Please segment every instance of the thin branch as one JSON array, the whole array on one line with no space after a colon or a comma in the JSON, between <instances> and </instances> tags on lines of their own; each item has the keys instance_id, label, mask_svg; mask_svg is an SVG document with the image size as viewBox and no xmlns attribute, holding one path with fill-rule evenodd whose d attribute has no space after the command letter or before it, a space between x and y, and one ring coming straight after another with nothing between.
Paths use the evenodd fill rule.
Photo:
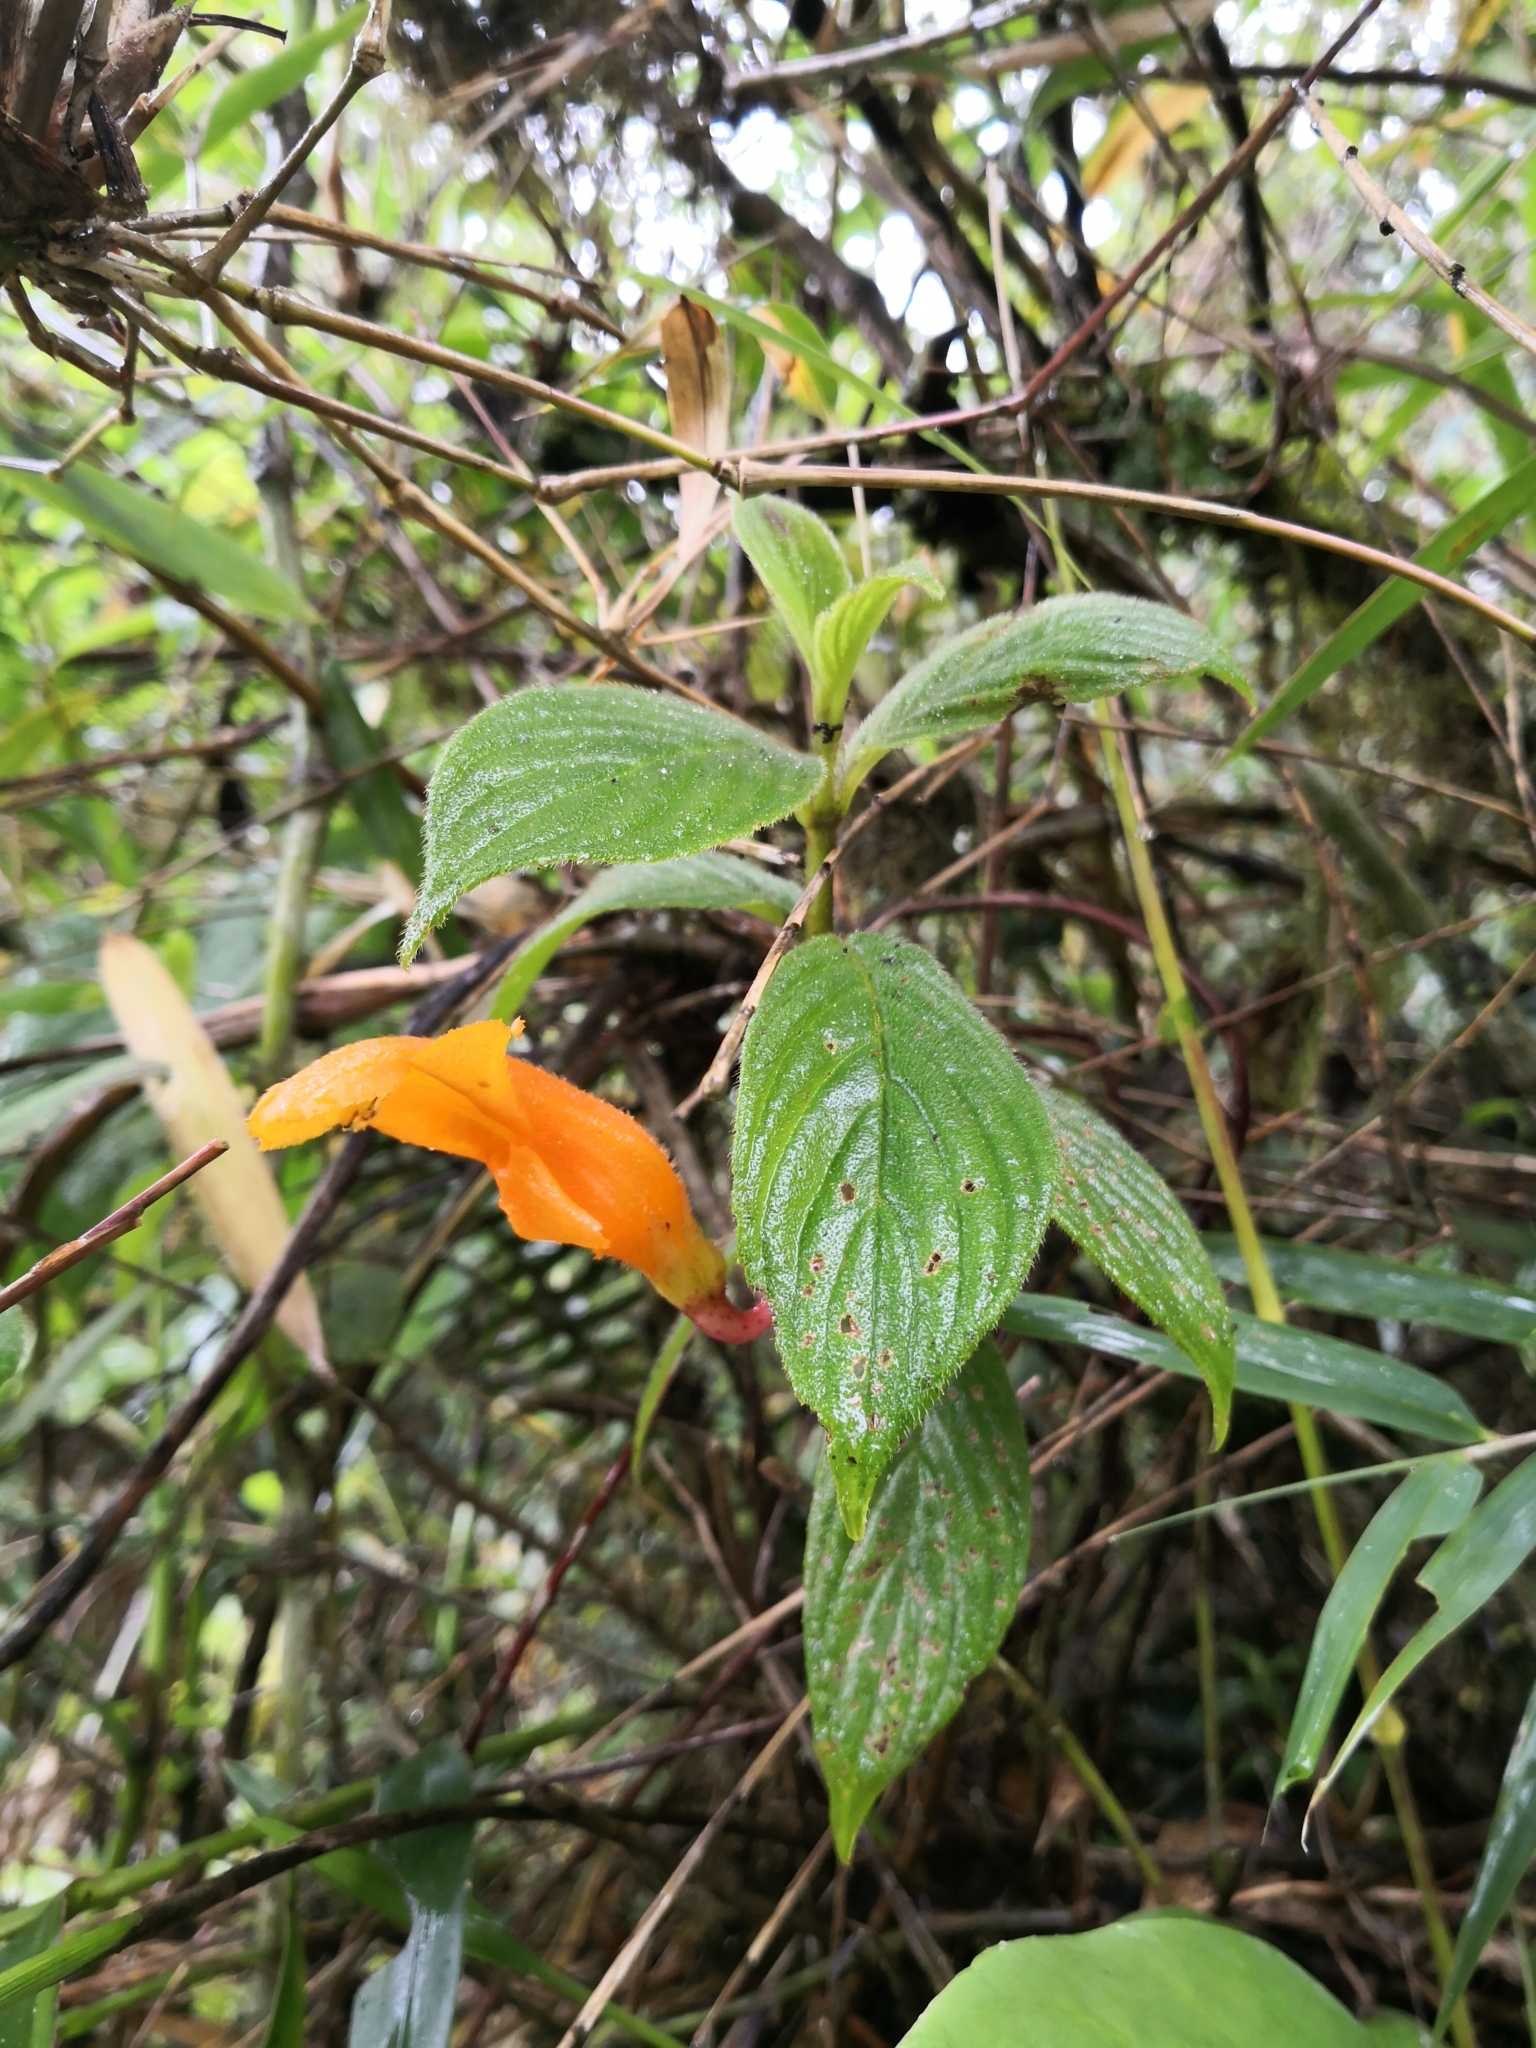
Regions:
<instances>
[{"instance_id":1,"label":"thin branch","mask_svg":"<svg viewBox=\"0 0 1536 2048\"><path fill-rule=\"evenodd\" d=\"M251 198L213 248L197 262L197 271L207 283L215 283L244 242L263 223L291 180L336 122L352 99L385 69L389 0L374 0L352 51L348 71L339 91L299 138L262 189Z\"/></svg>"},{"instance_id":2,"label":"thin branch","mask_svg":"<svg viewBox=\"0 0 1536 2048\"><path fill-rule=\"evenodd\" d=\"M463 1747L472 1757L482 1740L541 1621L553 1605L565 1577L580 1554L596 1522L629 1470L633 1443L627 1440L540 1586L513 1637L498 1662L493 1678L463 1739Z\"/></svg>"},{"instance_id":3,"label":"thin branch","mask_svg":"<svg viewBox=\"0 0 1536 2048\"><path fill-rule=\"evenodd\" d=\"M14 1281L0 1290L0 1313L29 1297L57 1276L137 1227L147 1210L230 1149L223 1139L208 1141L169 1172L78 1237L54 1249Z\"/></svg>"},{"instance_id":4,"label":"thin branch","mask_svg":"<svg viewBox=\"0 0 1536 2048\"><path fill-rule=\"evenodd\" d=\"M1395 231L1413 252L1461 297L1525 351L1536 357L1536 332L1469 277L1463 264L1450 258L1440 245L1394 202L1362 164L1357 147L1348 142L1328 116L1314 92L1305 95L1305 108L1313 127L1344 170L1345 175L1375 217L1384 236Z\"/></svg>"},{"instance_id":5,"label":"thin branch","mask_svg":"<svg viewBox=\"0 0 1536 2048\"><path fill-rule=\"evenodd\" d=\"M1204 499L1073 480L934 469L889 467L864 470L861 479L869 489L942 491L974 496L1060 499L1128 507L1269 536L1346 557L1465 606L1526 643L1536 642L1536 627L1438 572L1340 535ZM840 465L773 465L737 458L728 465L730 483L745 496L785 487L829 486L846 488L848 471Z\"/></svg>"},{"instance_id":6,"label":"thin branch","mask_svg":"<svg viewBox=\"0 0 1536 2048\"><path fill-rule=\"evenodd\" d=\"M621 1992L642 1957L660 1923L713 1846L734 1811L768 1773L800 1727L809 1709L809 1698L803 1698L786 1716L774 1735L722 1801L644 1913L620 1951L561 2040L559 2048L581 2048L602 2020L606 2005Z\"/></svg>"}]
</instances>

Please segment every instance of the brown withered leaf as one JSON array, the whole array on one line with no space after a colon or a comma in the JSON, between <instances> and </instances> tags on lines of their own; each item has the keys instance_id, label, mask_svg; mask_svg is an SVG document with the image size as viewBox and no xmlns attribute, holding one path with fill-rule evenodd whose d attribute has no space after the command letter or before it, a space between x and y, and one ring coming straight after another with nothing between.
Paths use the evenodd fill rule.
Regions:
<instances>
[{"instance_id":1,"label":"brown withered leaf","mask_svg":"<svg viewBox=\"0 0 1536 2048\"><path fill-rule=\"evenodd\" d=\"M725 339L708 309L682 299L661 318L660 331L673 436L690 447L710 455L723 455L728 447L730 403L729 363ZM720 486L714 476L691 470L680 477L678 563L688 563L703 545Z\"/></svg>"},{"instance_id":2,"label":"brown withered leaf","mask_svg":"<svg viewBox=\"0 0 1536 2048\"><path fill-rule=\"evenodd\" d=\"M140 95L153 91L161 79L176 44L194 9L192 0L119 0L106 67L96 87L106 107L120 120Z\"/></svg>"},{"instance_id":3,"label":"brown withered leaf","mask_svg":"<svg viewBox=\"0 0 1536 2048\"><path fill-rule=\"evenodd\" d=\"M26 134L9 116L0 112L0 229L34 229L54 225L73 225L89 219L100 209L99 197L79 171Z\"/></svg>"}]
</instances>

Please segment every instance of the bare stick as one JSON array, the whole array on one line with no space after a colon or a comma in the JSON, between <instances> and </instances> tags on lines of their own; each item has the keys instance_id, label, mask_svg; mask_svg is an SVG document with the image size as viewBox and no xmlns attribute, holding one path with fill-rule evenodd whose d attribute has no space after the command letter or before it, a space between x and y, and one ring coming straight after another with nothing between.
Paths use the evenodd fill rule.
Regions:
<instances>
[{"instance_id":1,"label":"bare stick","mask_svg":"<svg viewBox=\"0 0 1536 2048\"><path fill-rule=\"evenodd\" d=\"M628 1471L633 1447L627 1441L622 1452L608 1471L557 1560L547 1574L509 1645L499 1660L493 1679L463 1740L464 1748L472 1757L504 1697L517 1668L542 1619L554 1603L563 1580L581 1552L594 1525Z\"/></svg>"},{"instance_id":2,"label":"bare stick","mask_svg":"<svg viewBox=\"0 0 1536 2048\"><path fill-rule=\"evenodd\" d=\"M1325 112L1315 92L1305 94L1305 108L1312 125L1341 166L1349 182L1371 210L1384 237L1395 231L1413 252L1462 298L1530 354L1536 357L1536 332L1469 278L1463 265L1453 259L1396 204L1360 161L1358 149L1345 138Z\"/></svg>"},{"instance_id":3,"label":"bare stick","mask_svg":"<svg viewBox=\"0 0 1536 2048\"><path fill-rule=\"evenodd\" d=\"M389 9L388 0L375 0L354 46L347 74L336 95L290 150L264 187L250 200L217 243L195 266L206 281L215 282L249 236L263 223L292 178L360 90L383 71L387 62L385 46Z\"/></svg>"},{"instance_id":4,"label":"bare stick","mask_svg":"<svg viewBox=\"0 0 1536 2048\"><path fill-rule=\"evenodd\" d=\"M747 1951L731 1974L692 2036L690 2048L712 2048L715 2022L752 1970L761 1962L820 1867L833 1841L829 1829L808 1854L768 1918L754 1937Z\"/></svg>"},{"instance_id":5,"label":"bare stick","mask_svg":"<svg viewBox=\"0 0 1536 2048\"><path fill-rule=\"evenodd\" d=\"M0 1313L30 1296L55 1277L135 1228L147 1210L229 1149L225 1140L212 1140L184 1159L177 1166L77 1238L53 1250L13 1282L0 1290Z\"/></svg>"},{"instance_id":6,"label":"bare stick","mask_svg":"<svg viewBox=\"0 0 1536 2048\"><path fill-rule=\"evenodd\" d=\"M731 1814L769 1772L804 1720L809 1706L808 1696L799 1701L702 1829L644 1913L632 1933L560 2041L559 2048L582 2048L602 2019L605 2007L622 1989L641 1960L657 1928L720 1835Z\"/></svg>"},{"instance_id":7,"label":"bare stick","mask_svg":"<svg viewBox=\"0 0 1536 2048\"><path fill-rule=\"evenodd\" d=\"M970 495L1073 500L1125 507L1267 535L1352 559L1472 609L1527 643L1536 642L1536 628L1440 573L1344 536L1197 497L1137 490L1077 480L921 468L881 467L864 470L861 476L866 489L944 491ZM743 495L789 487L825 486L846 487L848 474L844 465L773 465L742 459L722 466L730 483Z\"/></svg>"},{"instance_id":8,"label":"bare stick","mask_svg":"<svg viewBox=\"0 0 1536 2048\"><path fill-rule=\"evenodd\" d=\"M816 868L762 960L745 997L703 1078L689 1096L679 1103L674 1113L679 1120L684 1120L701 1101L717 1098L727 1088L745 1033L782 958L799 937L811 907L835 869L842 849L834 848Z\"/></svg>"}]
</instances>

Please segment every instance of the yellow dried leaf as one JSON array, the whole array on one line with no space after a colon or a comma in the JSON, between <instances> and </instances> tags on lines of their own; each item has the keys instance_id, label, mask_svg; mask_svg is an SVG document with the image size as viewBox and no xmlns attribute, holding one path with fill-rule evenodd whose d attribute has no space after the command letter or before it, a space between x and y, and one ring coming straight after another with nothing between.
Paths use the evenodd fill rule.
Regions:
<instances>
[{"instance_id":1,"label":"yellow dried leaf","mask_svg":"<svg viewBox=\"0 0 1536 2048\"><path fill-rule=\"evenodd\" d=\"M822 419L830 419L830 410L826 398L806 362L795 352L788 334L781 346L763 339L761 345L765 356L772 365L784 386L786 396L805 410ZM782 324L772 307L755 308L755 316L762 324L782 330Z\"/></svg>"},{"instance_id":2,"label":"yellow dried leaf","mask_svg":"<svg viewBox=\"0 0 1536 2048\"><path fill-rule=\"evenodd\" d=\"M220 1054L163 963L146 944L127 935L107 933L101 945L99 977L128 1051L164 1070L164 1080L145 1080L143 1089L179 1158L213 1139L223 1139L230 1149L191 1181L191 1191L230 1268L245 1286L254 1290L276 1262L289 1233L289 1224L273 1174L245 1127L245 1111ZM275 1317L281 1330L314 1365L324 1365L325 1351L317 1305L306 1276L298 1277Z\"/></svg>"},{"instance_id":3,"label":"yellow dried leaf","mask_svg":"<svg viewBox=\"0 0 1536 2048\"><path fill-rule=\"evenodd\" d=\"M672 432L684 444L710 456L724 455L729 444L730 378L726 340L708 309L682 299L661 317L660 331ZM679 479L679 562L686 563L703 546L720 487L713 475L690 470Z\"/></svg>"},{"instance_id":4,"label":"yellow dried leaf","mask_svg":"<svg viewBox=\"0 0 1536 2048\"><path fill-rule=\"evenodd\" d=\"M1135 170L1156 140L1134 106L1123 102L1083 168L1084 192L1091 197L1105 193ZM1143 89L1144 98L1163 134L1170 135L1201 111L1207 99L1205 86L1168 82L1150 84Z\"/></svg>"}]
</instances>

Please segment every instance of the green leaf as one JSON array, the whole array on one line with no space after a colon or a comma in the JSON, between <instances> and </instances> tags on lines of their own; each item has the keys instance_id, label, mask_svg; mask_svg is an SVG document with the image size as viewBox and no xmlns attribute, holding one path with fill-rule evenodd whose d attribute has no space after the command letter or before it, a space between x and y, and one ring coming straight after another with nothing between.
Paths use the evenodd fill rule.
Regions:
<instances>
[{"instance_id":1,"label":"green leaf","mask_svg":"<svg viewBox=\"0 0 1536 2048\"><path fill-rule=\"evenodd\" d=\"M1029 1453L1016 1400L996 1348L986 1341L933 1407L881 1480L863 1536L851 1543L838 1510L831 1466L821 1467L807 1530L804 1567L806 1664L816 1747L826 1773L836 1853L848 1862L860 1828L882 1790L914 1760L959 1708L967 1682L990 1663L1009 1627L1027 1573L1030 1524Z\"/></svg>"},{"instance_id":2,"label":"green leaf","mask_svg":"<svg viewBox=\"0 0 1536 2048\"><path fill-rule=\"evenodd\" d=\"M261 2048L304 2048L305 1990L306 1977L303 1929L296 1887L290 1889L288 1910L284 1918L281 1961L277 1985Z\"/></svg>"},{"instance_id":3,"label":"green leaf","mask_svg":"<svg viewBox=\"0 0 1536 2048\"><path fill-rule=\"evenodd\" d=\"M877 935L814 939L784 959L745 1038L733 1157L739 1252L748 1277L772 1302L781 1352L796 1391L826 1427L838 1499L850 1537L859 1538L877 1478L1002 1311L1029 1269L1047 1221L1057 1178L1056 1149L1044 1107L1006 1046L933 959L916 946Z\"/></svg>"},{"instance_id":4,"label":"green leaf","mask_svg":"<svg viewBox=\"0 0 1536 2048\"><path fill-rule=\"evenodd\" d=\"M1314 1795L1313 1803L1322 1798L1396 1692L1431 1653L1476 1614L1536 1550L1536 1458L1527 1458L1460 1524L1418 1574L1417 1583L1434 1597L1439 1612L1416 1632L1379 1679Z\"/></svg>"},{"instance_id":5,"label":"green leaf","mask_svg":"<svg viewBox=\"0 0 1536 2048\"><path fill-rule=\"evenodd\" d=\"M656 861L698 852L785 816L810 796L822 776L819 765L732 718L638 688L610 685L563 685L527 689L482 712L448 742L431 780L427 809L425 879L401 949L406 962L462 893L499 874L572 862Z\"/></svg>"},{"instance_id":6,"label":"green leaf","mask_svg":"<svg viewBox=\"0 0 1536 2048\"><path fill-rule=\"evenodd\" d=\"M461 1899L469 1868L470 1830L467 1823L453 1823L445 1826L416 1830L386 1842L380 1852L400 1877L415 1907L446 1914ZM469 1762L459 1742L445 1738L393 1767L381 1776L374 1809L380 1814L465 1801L472 1797L473 1783Z\"/></svg>"},{"instance_id":7,"label":"green leaf","mask_svg":"<svg viewBox=\"0 0 1536 2048\"><path fill-rule=\"evenodd\" d=\"M1480 1496L1482 1480L1477 1468L1449 1460L1427 1465L1409 1474L1382 1505L1355 1546L1329 1594L1315 1630L1273 1798L1315 1773L1333 1720L1375 1614L1411 1542L1448 1533L1462 1521Z\"/></svg>"},{"instance_id":8,"label":"green leaf","mask_svg":"<svg viewBox=\"0 0 1536 2048\"><path fill-rule=\"evenodd\" d=\"M1097 1265L1199 1368L1210 1393L1216 1438L1225 1437L1234 1382L1234 1325L1216 1273L1180 1201L1145 1159L1094 1111L1074 1095L1052 1090L1043 1096L1057 1141L1062 1173L1051 1216Z\"/></svg>"},{"instance_id":9,"label":"green leaf","mask_svg":"<svg viewBox=\"0 0 1536 2048\"><path fill-rule=\"evenodd\" d=\"M1422 587L1398 577L1389 578L1298 668L1243 733L1232 751L1234 757L1247 751L1305 704L1339 669L1365 652L1399 619L1423 600ZM1534 455L1491 487L1466 510L1447 522L1427 545L1412 556L1415 565L1445 573L1536 504L1536 459Z\"/></svg>"},{"instance_id":10,"label":"green leaf","mask_svg":"<svg viewBox=\"0 0 1536 2048\"><path fill-rule=\"evenodd\" d=\"M348 2048L448 2048L463 1956L466 1896L473 1828L464 1822L407 1833L383 1845L381 1854L404 1886L411 1903L411 1933L400 1953L361 1986L354 2002ZM381 1777L375 1808L381 1813L461 1801L471 1796L472 1778L469 1763L458 1743L444 1739L392 1768Z\"/></svg>"},{"instance_id":11,"label":"green leaf","mask_svg":"<svg viewBox=\"0 0 1536 2048\"><path fill-rule=\"evenodd\" d=\"M391 767L381 767L350 782L347 796L377 857L394 863L414 883L420 883L422 871L421 825L408 807L398 778ZM324 723L333 767L340 773L348 772L377 757L383 741L365 723L341 665L327 660L321 672Z\"/></svg>"},{"instance_id":12,"label":"green leaf","mask_svg":"<svg viewBox=\"0 0 1536 2048\"><path fill-rule=\"evenodd\" d=\"M628 910L695 909L730 909L747 911L781 923L801 893L796 885L753 862L725 854L703 853L671 860L610 868L558 907L554 915L526 937L511 958L491 1014L510 1023L536 979L574 933L598 917Z\"/></svg>"},{"instance_id":13,"label":"green leaf","mask_svg":"<svg viewBox=\"0 0 1536 2048\"><path fill-rule=\"evenodd\" d=\"M18 1302L0 1315L0 1390L17 1374L25 1371L35 1341L35 1330Z\"/></svg>"},{"instance_id":14,"label":"green leaf","mask_svg":"<svg viewBox=\"0 0 1536 2048\"><path fill-rule=\"evenodd\" d=\"M30 2003L39 1993L86 1969L118 1948L127 1938L137 1919L136 1913L128 1913L60 1940L54 1940L44 1950L7 1963L0 1955L0 2016L6 2013L17 2001L26 2000L29 2006L28 2038L30 2042Z\"/></svg>"},{"instance_id":15,"label":"green leaf","mask_svg":"<svg viewBox=\"0 0 1536 2048\"><path fill-rule=\"evenodd\" d=\"M242 72L224 88L210 110L202 139L204 153L217 146L225 137L306 81L325 51L354 33L361 25L368 9L359 3L338 14L334 20L289 43L269 62Z\"/></svg>"},{"instance_id":16,"label":"green leaf","mask_svg":"<svg viewBox=\"0 0 1536 2048\"><path fill-rule=\"evenodd\" d=\"M909 585L919 585L930 597L943 597L943 588L920 564L914 563L866 579L838 598L814 620L812 670L833 723L841 718L853 673L870 640L885 619L901 590Z\"/></svg>"},{"instance_id":17,"label":"green leaf","mask_svg":"<svg viewBox=\"0 0 1536 2048\"><path fill-rule=\"evenodd\" d=\"M1305 1330L1263 1323L1252 1317L1236 1315L1235 1391L1265 1399L1316 1406L1447 1444L1467 1445L1485 1440L1485 1432L1455 1389L1422 1371L1366 1349ZM1072 1343L1195 1378L1199 1370L1168 1337L1073 1301L1032 1295L1022 1297L1003 1317L1004 1327L1043 1341Z\"/></svg>"},{"instance_id":18,"label":"green leaf","mask_svg":"<svg viewBox=\"0 0 1536 2048\"><path fill-rule=\"evenodd\" d=\"M1458 1935L1451 1969L1445 1984L1435 2030L1436 2039L1443 2032L1452 2010L1466 1989L1484 1949L1536 1853L1536 1691L1532 1689L1503 1776L1482 1860Z\"/></svg>"},{"instance_id":19,"label":"green leaf","mask_svg":"<svg viewBox=\"0 0 1536 2048\"><path fill-rule=\"evenodd\" d=\"M576 2007L584 2004L591 1988L562 1971L515 1938L489 1912L471 1899L465 1907L463 1953L495 1968L515 1971L549 1987ZM413 1913L402 1887L380 1856L364 1848L333 1851L313 1862L312 1869L395 1927L408 1927ZM502 1768L514 1767L542 1744L595 1732L590 1715L570 1715L491 1739L476 1752L481 1762L492 1761ZM294 1798L293 1789L248 1766L239 1766L244 1774L238 1788L261 1816L262 1833L277 1845L297 1839L303 1830L271 1816L271 1807ZM620 2031L652 2048L682 2048L676 2037L622 2007L611 2004L605 2008L604 2018ZM451 1790L446 1796L461 1797L463 1791Z\"/></svg>"},{"instance_id":20,"label":"green leaf","mask_svg":"<svg viewBox=\"0 0 1536 2048\"><path fill-rule=\"evenodd\" d=\"M825 523L811 511L785 498L763 496L739 500L733 515L733 531L814 675L816 667L815 625L818 617L851 591L851 578L837 540Z\"/></svg>"},{"instance_id":21,"label":"green leaf","mask_svg":"<svg viewBox=\"0 0 1536 2048\"><path fill-rule=\"evenodd\" d=\"M144 1284L135 1287L77 1331L49 1358L43 1377L0 1410L0 1458L8 1454L26 1437L37 1420L52 1413L62 1401L76 1376L95 1358L101 1347L142 1310L149 1291Z\"/></svg>"},{"instance_id":22,"label":"green leaf","mask_svg":"<svg viewBox=\"0 0 1536 2048\"><path fill-rule=\"evenodd\" d=\"M106 1058L61 1079L6 1100L0 1107L0 1157L27 1149L34 1139L62 1118L77 1100L106 1088L164 1071L158 1066L127 1054Z\"/></svg>"},{"instance_id":23,"label":"green leaf","mask_svg":"<svg viewBox=\"0 0 1536 2048\"><path fill-rule=\"evenodd\" d=\"M82 460L57 477L27 475L21 487L50 506L79 520L89 531L115 549L151 569L225 599L254 618L270 620L301 620L307 613L303 595L221 529L187 515L153 495Z\"/></svg>"},{"instance_id":24,"label":"green leaf","mask_svg":"<svg viewBox=\"0 0 1536 2048\"><path fill-rule=\"evenodd\" d=\"M695 1327L686 1316L678 1316L654 1361L637 1407L632 1436L632 1468L637 1475L642 1467L648 1434L687 1348Z\"/></svg>"},{"instance_id":25,"label":"green leaf","mask_svg":"<svg viewBox=\"0 0 1536 2048\"><path fill-rule=\"evenodd\" d=\"M1209 672L1252 700L1246 678L1220 643L1198 623L1166 605L1107 593L1087 593L1048 599L1024 611L996 615L950 641L900 680L852 738L851 753L860 775L884 752L925 740L948 740L1003 719L1027 694L1043 694L1067 701L1090 701L1136 685L1190 682Z\"/></svg>"},{"instance_id":26,"label":"green leaf","mask_svg":"<svg viewBox=\"0 0 1536 2048\"><path fill-rule=\"evenodd\" d=\"M1056 2048L1269 2048L1384 2048L1383 2036L1358 2021L1316 1981L1279 1950L1237 1929L1184 1915L1139 1914L1085 1934L1028 1938L989 1947L930 2003L903 2041L906 2048Z\"/></svg>"},{"instance_id":27,"label":"green leaf","mask_svg":"<svg viewBox=\"0 0 1536 2048\"><path fill-rule=\"evenodd\" d=\"M1518 1288L1329 1247L1265 1238L1262 1245L1276 1285L1287 1299L1338 1313L1426 1325L1516 1346L1536 1335L1536 1298ZM1246 1271L1234 1237L1211 1234L1203 1238L1217 1272L1227 1280L1243 1283Z\"/></svg>"},{"instance_id":28,"label":"green leaf","mask_svg":"<svg viewBox=\"0 0 1536 2048\"><path fill-rule=\"evenodd\" d=\"M62 1891L30 1910L20 1926L14 1928L0 1944L0 1973L49 1952L58 1941L63 1919L64 1896ZM56 1995L53 1983L39 1988L30 1998L19 1998L0 2008L0 2048L33 2048L41 2020L47 2023L44 2041L52 2041L52 2010Z\"/></svg>"}]
</instances>

